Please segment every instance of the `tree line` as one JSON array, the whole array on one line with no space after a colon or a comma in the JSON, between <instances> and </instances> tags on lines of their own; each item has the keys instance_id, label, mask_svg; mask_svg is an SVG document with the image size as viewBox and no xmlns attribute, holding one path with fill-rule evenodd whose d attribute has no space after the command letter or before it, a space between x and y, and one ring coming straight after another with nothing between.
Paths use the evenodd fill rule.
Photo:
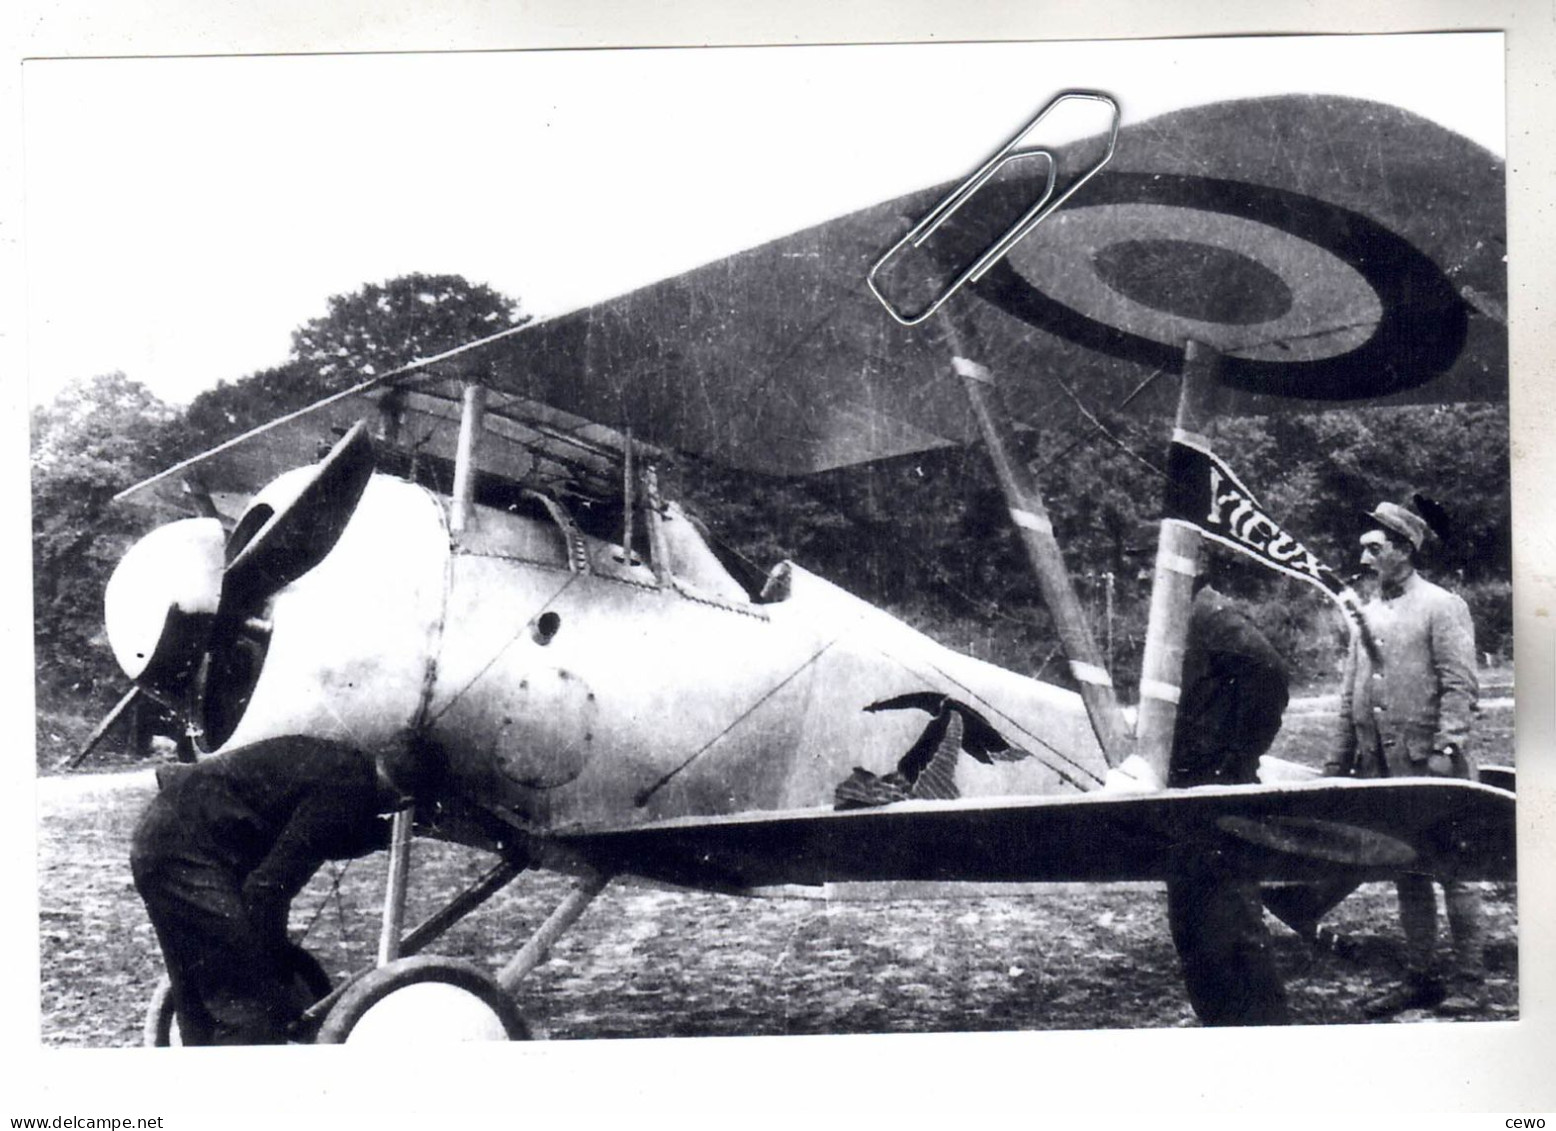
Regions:
<instances>
[{"instance_id":1,"label":"tree line","mask_svg":"<svg viewBox=\"0 0 1556 1131\"><path fill-rule=\"evenodd\" d=\"M287 362L208 389L183 408L166 404L120 372L79 380L32 414L32 541L37 683L40 705L69 703L90 714L115 700L124 686L101 631L103 585L120 555L137 536L175 515L109 504L114 493L188 456L365 378L526 321L518 302L458 276L409 275L329 299L325 314L295 330ZM1068 677L985 454L976 447L933 451L792 480L777 480L678 456L661 474L668 490L705 518L723 540L762 567L790 557L964 651L1061 682ZM1471 603L1483 651L1511 653L1511 537L1506 406L1484 404L1354 409L1222 421L1216 448L1276 517L1343 574L1353 570L1363 511L1379 500L1407 501L1418 492L1442 503L1448 519L1425 571L1462 592ZM1126 692L1138 669L1162 493L1167 430L1161 423L1105 414L1091 428L1021 432L1082 602ZM1344 629L1323 598L1294 582L1249 567L1233 569L1227 584L1248 603L1306 680L1320 681L1332 671Z\"/></svg>"}]
</instances>

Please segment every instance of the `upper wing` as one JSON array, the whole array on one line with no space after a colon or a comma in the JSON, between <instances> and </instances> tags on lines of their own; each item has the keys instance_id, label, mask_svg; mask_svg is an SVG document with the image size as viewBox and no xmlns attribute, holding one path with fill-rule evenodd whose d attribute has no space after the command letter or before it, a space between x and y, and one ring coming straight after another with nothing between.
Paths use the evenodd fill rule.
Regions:
<instances>
[{"instance_id":1,"label":"upper wing","mask_svg":"<svg viewBox=\"0 0 1556 1131\"><path fill-rule=\"evenodd\" d=\"M979 282L949 303L961 336L1000 377L1016 420L1055 424L1084 405L1119 404L1156 373L1177 371L1186 339L1196 339L1226 354L1224 378L1238 392L1233 411L1266 411L1308 399L1399 400L1504 399L1506 394L1504 169L1500 159L1456 134L1394 107L1335 97L1284 96L1199 106L1125 128L1112 163ZM737 466L783 474L814 471L968 440L975 434L959 383L950 373L945 324L902 327L883 310L864 282L873 262L945 194L941 186L851 214L575 313L537 324L467 359L470 373L495 387ZM994 182L957 213L931 245L942 265L958 265L987 246L1036 193L1033 170ZM1168 410L1176 391L1158 386L1135 401Z\"/></svg>"},{"instance_id":2,"label":"upper wing","mask_svg":"<svg viewBox=\"0 0 1556 1131\"><path fill-rule=\"evenodd\" d=\"M1176 389L1155 377L1179 370L1186 341L1197 340L1224 354L1223 381L1235 391L1228 412L1310 407L1315 399L1377 402L1506 398L1505 172L1501 159L1457 134L1395 107L1338 97L1289 95L1197 106L1124 128L1111 163L980 280L946 303L944 319L904 328L886 313L865 282L874 262L946 194L942 185L855 212L591 307L505 332L499 338L380 378L363 390L377 396L406 388L405 410L442 418L420 441L425 451L452 455L459 382L477 380L531 414L535 409L754 471L804 473L970 441L976 431L950 360L953 349L967 349L999 376L1013 420L1058 428L1100 406L1127 404L1170 413ZM989 245L1036 196L1034 161L1011 166L952 216L913 265L949 276ZM248 460L241 476L251 488L277 469L280 443L229 447L199 468L217 480ZM1095 141L1056 149L1061 169L1086 163ZM353 420L350 398L321 405L315 415ZM291 449L289 467L316 457ZM563 445L554 452L577 463L579 451Z\"/></svg>"},{"instance_id":3,"label":"upper wing","mask_svg":"<svg viewBox=\"0 0 1556 1131\"><path fill-rule=\"evenodd\" d=\"M553 839L594 867L693 886L733 889L836 882L907 881L1031 882L1160 880L1168 878L1174 859L1217 857L1231 872L1264 880L1304 880L1343 875L1359 880L1391 877L1409 869L1473 879L1511 879L1514 871L1514 796L1506 791L1458 780L1321 781L1270 786L1209 787L1119 796L1096 793L1072 796L916 801L850 811L813 810L675 819L630 827L567 833Z\"/></svg>"}]
</instances>

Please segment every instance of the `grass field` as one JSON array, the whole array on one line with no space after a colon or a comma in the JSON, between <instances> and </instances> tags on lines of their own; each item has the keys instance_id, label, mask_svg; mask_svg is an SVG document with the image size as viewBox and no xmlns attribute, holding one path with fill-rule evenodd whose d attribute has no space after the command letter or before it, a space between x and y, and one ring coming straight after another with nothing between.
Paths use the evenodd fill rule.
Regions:
<instances>
[{"instance_id":1,"label":"grass field","mask_svg":"<svg viewBox=\"0 0 1556 1131\"><path fill-rule=\"evenodd\" d=\"M1182 990L1160 889L1151 885L1062 885L965 898L892 901L750 900L621 883L609 887L520 990L520 1007L537 1032L555 1039L659 1036L1166 1027L1196 1025ZM155 787L148 769L40 778L38 812L43 1043L70 1046L136 1045L145 1002L161 971L155 939L131 884L126 857L133 823ZM1328 920L1348 941L1342 952L1310 955L1300 940L1270 920L1295 1020L1307 1024L1358 1023L1357 1001L1399 972L1401 941L1391 885L1372 884L1350 897ZM293 925L336 977L371 963L385 866L382 856L322 870L294 906ZM526 875L434 945L435 952L468 958L495 972L568 890L565 878ZM1518 1007L1516 886L1484 884L1490 941L1487 1001L1475 1020L1514 1019ZM490 864L482 855L440 843L416 845L409 916L417 920ZM1333 717L1320 700L1295 702L1275 753L1303 761L1318 760ZM1485 760L1511 763L1511 706L1506 685L1488 681L1481 724Z\"/></svg>"}]
</instances>

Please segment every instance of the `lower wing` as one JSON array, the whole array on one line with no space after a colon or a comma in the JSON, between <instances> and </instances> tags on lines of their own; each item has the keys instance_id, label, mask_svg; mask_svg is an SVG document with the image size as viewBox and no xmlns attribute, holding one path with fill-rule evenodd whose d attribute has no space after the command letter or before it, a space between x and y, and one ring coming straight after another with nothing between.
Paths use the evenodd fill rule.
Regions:
<instances>
[{"instance_id":1,"label":"lower wing","mask_svg":"<svg viewBox=\"0 0 1556 1131\"><path fill-rule=\"evenodd\" d=\"M554 835L555 844L595 868L696 887L734 890L782 885L895 881L1046 882L1163 880L1186 865L1210 864L1253 880L1307 880L1345 876L1362 882L1414 871L1479 880L1512 879L1515 866L1514 794L1468 781L1432 779L1356 781L1325 781L1169 790L1147 794L911 801L851 811L805 810L671 819L631 826L576 831Z\"/></svg>"}]
</instances>

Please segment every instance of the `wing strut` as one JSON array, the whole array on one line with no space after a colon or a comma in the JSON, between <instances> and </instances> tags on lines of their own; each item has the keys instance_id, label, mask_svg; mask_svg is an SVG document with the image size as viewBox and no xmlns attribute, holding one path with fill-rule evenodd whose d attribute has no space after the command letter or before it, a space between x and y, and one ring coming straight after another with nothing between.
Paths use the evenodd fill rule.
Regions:
<instances>
[{"instance_id":1,"label":"wing strut","mask_svg":"<svg viewBox=\"0 0 1556 1131\"><path fill-rule=\"evenodd\" d=\"M376 965L382 967L401 957L402 938L408 882L414 813L414 806L397 811L393 816L388 873Z\"/></svg>"},{"instance_id":2,"label":"wing strut","mask_svg":"<svg viewBox=\"0 0 1556 1131\"><path fill-rule=\"evenodd\" d=\"M1200 531L1184 522L1161 522L1141 674L1136 753L1156 776L1156 786L1167 782L1193 592L1193 581L1199 569L1202 546ZM1220 353L1193 340L1186 343L1174 436L1207 436L1214 429Z\"/></svg>"},{"instance_id":3,"label":"wing strut","mask_svg":"<svg viewBox=\"0 0 1556 1131\"><path fill-rule=\"evenodd\" d=\"M940 318L953 354L952 367L962 379L1012 517L1037 579L1043 601L1053 617L1071 671L1076 681L1108 766L1118 766L1133 752L1134 738L1066 568L1045 507L1030 471L1015 453L1014 439L993 374L983 365L969 358L964 347L964 335L948 315Z\"/></svg>"},{"instance_id":4,"label":"wing strut","mask_svg":"<svg viewBox=\"0 0 1556 1131\"><path fill-rule=\"evenodd\" d=\"M940 319L953 353L952 367L962 379L1009 509L1060 637L1061 643L1109 767L1118 767L1134 754L1144 765L1135 783L1144 788L1160 788L1167 780L1193 590L1201 552L1201 536L1196 528L1177 522L1161 524L1141 677L1138 730L1130 727L1069 576L1042 498L1028 468L1015 454L1014 440L992 372L966 355L964 335L949 316ZM1219 353L1192 340L1187 344L1174 435L1202 436L1214 428Z\"/></svg>"},{"instance_id":5,"label":"wing strut","mask_svg":"<svg viewBox=\"0 0 1556 1131\"><path fill-rule=\"evenodd\" d=\"M527 975L546 960L554 943L581 915L610 882L612 874L608 872L589 870L579 878L573 891L569 893L498 975L498 982L507 993L512 994Z\"/></svg>"},{"instance_id":6,"label":"wing strut","mask_svg":"<svg viewBox=\"0 0 1556 1131\"><path fill-rule=\"evenodd\" d=\"M486 407L487 394L484 385L472 382L465 385L463 393L463 407L457 443L450 525L456 538L465 534L474 517L474 491L477 478L477 461Z\"/></svg>"}]
</instances>

